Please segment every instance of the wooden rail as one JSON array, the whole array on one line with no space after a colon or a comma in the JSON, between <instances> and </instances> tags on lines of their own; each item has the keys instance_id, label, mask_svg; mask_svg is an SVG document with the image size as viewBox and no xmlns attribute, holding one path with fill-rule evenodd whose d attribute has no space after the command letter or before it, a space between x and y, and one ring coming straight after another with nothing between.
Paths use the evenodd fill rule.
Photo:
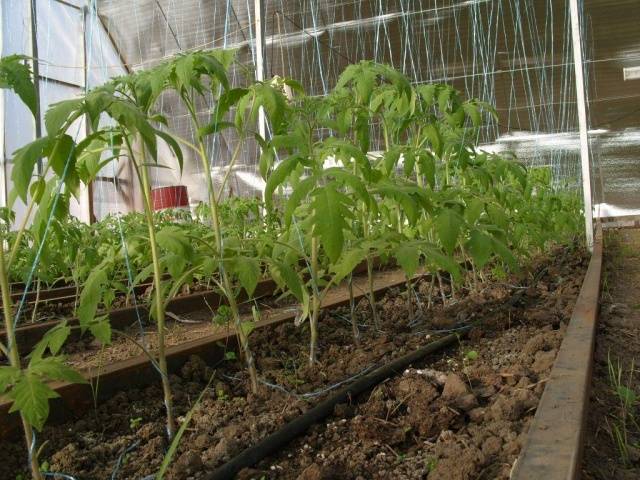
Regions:
<instances>
[{"instance_id":1,"label":"wooden rail","mask_svg":"<svg viewBox=\"0 0 640 480\"><path fill-rule=\"evenodd\" d=\"M589 404L589 397L600 293L603 251L602 232L600 228L596 234L593 252L585 278L562 343L521 452L511 475L511 480L573 480L579 478L583 447L586 417Z\"/></svg>"},{"instance_id":2,"label":"wooden rail","mask_svg":"<svg viewBox=\"0 0 640 480\"><path fill-rule=\"evenodd\" d=\"M94 406L92 385L99 384L98 401L104 401L118 391L144 387L159 381L158 375L145 354L134 357L97 368L88 369L82 372L89 384L75 384L67 382L52 382L50 385L60 397L50 400L50 422L60 422L81 414ZM168 347L166 351L169 372L179 372L181 368L192 355L198 355L207 363L212 364L221 361L229 350L238 352L237 335L231 330L227 332L209 335L177 345ZM0 397L0 438L6 437L16 432L19 425L19 416L15 413L8 413L12 402L4 397ZM379 273L376 277L374 289L378 295L391 288L402 286L406 283L406 277L400 270ZM328 293L322 305L322 309L331 309L350 304L348 290L344 288L336 288ZM256 328L270 328L286 322L293 321L297 313L293 307L258 324ZM366 296L366 291L356 290L353 297L357 300ZM416 278L427 276L429 274L418 274Z\"/></svg>"}]
</instances>

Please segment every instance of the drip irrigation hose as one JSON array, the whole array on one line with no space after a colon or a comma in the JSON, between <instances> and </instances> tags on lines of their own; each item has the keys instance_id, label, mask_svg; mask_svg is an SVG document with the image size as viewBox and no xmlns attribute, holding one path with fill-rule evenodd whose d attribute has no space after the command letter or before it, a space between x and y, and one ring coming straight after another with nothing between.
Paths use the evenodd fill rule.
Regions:
<instances>
[{"instance_id":1,"label":"drip irrigation hose","mask_svg":"<svg viewBox=\"0 0 640 480\"><path fill-rule=\"evenodd\" d=\"M385 380L404 371L409 365L458 341L460 337L468 332L472 325L465 329L446 336L384 365L343 388L331 397L321 402L316 406L293 420L255 445L246 449L214 471L204 476L204 480L227 480L234 477L240 470L253 466L268 456L280 450L296 437L302 434L314 424L322 420L333 413L335 406L348 401Z\"/></svg>"}]
</instances>

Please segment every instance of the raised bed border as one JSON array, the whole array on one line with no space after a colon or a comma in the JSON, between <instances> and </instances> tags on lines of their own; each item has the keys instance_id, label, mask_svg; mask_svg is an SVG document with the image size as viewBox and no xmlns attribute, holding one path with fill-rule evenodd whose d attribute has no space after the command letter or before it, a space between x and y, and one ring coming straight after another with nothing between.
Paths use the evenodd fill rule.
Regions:
<instances>
[{"instance_id":1,"label":"raised bed border","mask_svg":"<svg viewBox=\"0 0 640 480\"><path fill-rule=\"evenodd\" d=\"M588 410L599 303L603 257L603 239L602 230L599 225L596 233L592 256L569 323L533 420L529 428L523 447L515 464L510 479L515 480L572 480L580 478L586 418Z\"/></svg>"},{"instance_id":2,"label":"raised bed border","mask_svg":"<svg viewBox=\"0 0 640 480\"><path fill-rule=\"evenodd\" d=\"M169 300L166 310L175 314L185 314L209 308L216 308L227 303L226 298L213 288L185 295L179 295ZM27 355L42 338L46 332L60 323L62 318L18 325L15 332L16 340L21 355ZM123 329L139 321L145 323L149 321L150 315L150 306L146 303L141 303L136 306L121 307L111 310L108 314L111 327L117 329ZM276 282L270 278L264 278L258 282L257 287L251 298L269 297L274 296L278 290ZM384 262L378 257L373 259L374 270L383 271L396 265L392 262ZM353 273L358 274L366 272L367 265L365 260L354 268ZM70 340L78 340L81 336L80 330L76 328L71 331ZM68 325L72 327L79 327L79 320L75 317L67 318ZM241 302L249 299L243 289L237 300ZM6 341L6 332L0 327L0 341ZM449 275L445 272L440 272L443 278L447 279ZM466 267L466 261L460 265Z\"/></svg>"},{"instance_id":3,"label":"raised bed border","mask_svg":"<svg viewBox=\"0 0 640 480\"><path fill-rule=\"evenodd\" d=\"M142 388L159 381L158 374L154 369L147 356L143 354L97 368L88 369L82 372L88 384L77 384L66 382L52 382L48 385L60 396L50 400L50 415L47 423L59 423L82 414L94 406L94 392L91 385L98 385L96 400L100 403L119 391L132 388ZM238 340L235 331L231 328L226 332L209 335L177 345L171 346L166 349L167 362L169 373L177 373L192 355L197 355L210 365L222 361L228 351L239 352ZM5 397L0 397L0 439L9 438L19 430L20 418L16 413L9 413L12 402ZM294 321L297 312L291 309L259 323L256 328L274 327L288 321ZM385 283L373 289L377 296L392 288L405 285L406 277L399 274L397 279ZM348 292L344 291L341 295L329 302L323 303L322 309L333 309L350 304ZM353 298L358 300L366 296L367 292L356 291ZM429 277L429 273L419 273L413 279Z\"/></svg>"},{"instance_id":4,"label":"raised bed border","mask_svg":"<svg viewBox=\"0 0 640 480\"><path fill-rule=\"evenodd\" d=\"M206 290L199 292L175 297L169 301L166 310L175 314L185 314L210 307L215 308L227 302L216 290ZM60 323L60 319L44 321L19 325L15 333L21 355L29 353L46 332ZM138 305L113 309L108 313L110 325L116 329L123 329L133 324L139 320L145 324L150 318L150 309L148 304L142 303ZM259 282L252 297L273 296L278 287L272 279L266 279ZM72 327L80 326L77 317L67 318L68 325ZM69 339L74 340L81 338L79 329L74 329ZM5 341L6 335L4 329L0 329L0 340ZM239 297L240 302L248 298L244 294Z\"/></svg>"}]
</instances>

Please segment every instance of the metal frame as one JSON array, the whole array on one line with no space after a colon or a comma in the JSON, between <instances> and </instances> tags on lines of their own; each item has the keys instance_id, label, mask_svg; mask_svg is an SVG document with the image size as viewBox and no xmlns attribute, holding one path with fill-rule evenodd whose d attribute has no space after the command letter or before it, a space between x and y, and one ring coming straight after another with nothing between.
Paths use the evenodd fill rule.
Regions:
<instances>
[{"instance_id":1,"label":"metal frame","mask_svg":"<svg viewBox=\"0 0 640 480\"><path fill-rule=\"evenodd\" d=\"M584 210L586 239L589 250L592 251L594 240L592 199L588 131L588 127L585 92L582 49L582 41L580 23L580 13L578 5L578 0L569 0L570 5L573 51L575 71L576 89L576 99L578 112L582 178Z\"/></svg>"}]
</instances>

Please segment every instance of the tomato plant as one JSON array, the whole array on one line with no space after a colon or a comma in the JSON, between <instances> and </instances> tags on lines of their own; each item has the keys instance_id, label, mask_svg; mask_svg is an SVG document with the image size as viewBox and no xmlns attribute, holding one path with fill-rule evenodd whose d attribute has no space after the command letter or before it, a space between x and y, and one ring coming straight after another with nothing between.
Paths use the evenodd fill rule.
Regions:
<instances>
[{"instance_id":1,"label":"tomato plant","mask_svg":"<svg viewBox=\"0 0 640 480\"><path fill-rule=\"evenodd\" d=\"M34 222L38 236L34 239L40 247L36 250L41 253L46 240L47 228L51 220L62 220L68 213L68 192L76 193L81 178L69 171L69 165L73 165L77 151L75 143L65 132L71 121L61 124L61 129L35 141L14 153L15 166L12 173L15 194L29 205L25 216L14 236L7 235L14 217L6 210L2 214L3 223L0 251L0 287L7 344L0 343L0 350L9 360L9 366L0 366L0 394L6 394L13 402L10 412L20 412L33 479L42 479L38 459L33 429L41 430L49 414L49 399L58 396L46 383L51 380L64 380L80 383L85 382L83 377L65 364L65 360L60 351L70 332L70 328L64 322L49 331L38 344L28 357L28 362L24 365L16 342L15 327L19 310L14 312L9 281L9 273L26 231L27 220L37 205L36 215ZM27 58L13 55L0 60L0 88L11 88L35 115L37 111L35 89L29 68L23 63ZM33 181L33 169L40 158L46 158L48 164L42 174ZM56 176L47 183L44 179L46 174L51 168ZM34 270L38 265L37 255L33 260ZM62 187L68 189L61 195ZM5 251L5 244L8 248L8 257ZM16 199L13 195L10 204Z\"/></svg>"}]
</instances>

